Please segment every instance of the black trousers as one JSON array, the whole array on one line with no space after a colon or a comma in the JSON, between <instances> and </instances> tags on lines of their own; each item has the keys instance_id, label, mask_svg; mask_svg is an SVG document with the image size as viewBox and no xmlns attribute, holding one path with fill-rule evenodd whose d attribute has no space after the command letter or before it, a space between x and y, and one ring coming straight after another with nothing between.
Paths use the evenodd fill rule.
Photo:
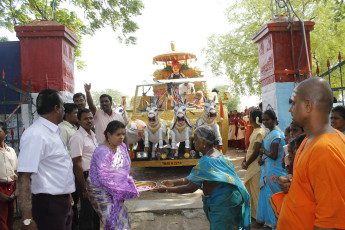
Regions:
<instances>
[{"instance_id":1,"label":"black trousers","mask_svg":"<svg viewBox=\"0 0 345 230\"><path fill-rule=\"evenodd\" d=\"M79 195L77 190L76 191L71 194L74 202L74 205L72 207L73 213L72 226L72 230L79 230L79 224L78 209ZM76 185L76 190L77 188L77 186Z\"/></svg>"},{"instance_id":2,"label":"black trousers","mask_svg":"<svg viewBox=\"0 0 345 230\"><path fill-rule=\"evenodd\" d=\"M71 230L72 226L72 219L73 213L72 211L70 195L69 194L61 195L39 194L32 194L32 215L35 222L39 230Z\"/></svg>"},{"instance_id":3,"label":"black trousers","mask_svg":"<svg viewBox=\"0 0 345 230\"><path fill-rule=\"evenodd\" d=\"M99 230L100 228L100 220L97 213L94 210L89 200L88 199L84 199L82 193L82 189L78 182L76 182L77 189L79 196L80 201L79 220L79 230ZM85 181L88 177L88 172L84 172L84 175Z\"/></svg>"}]
</instances>

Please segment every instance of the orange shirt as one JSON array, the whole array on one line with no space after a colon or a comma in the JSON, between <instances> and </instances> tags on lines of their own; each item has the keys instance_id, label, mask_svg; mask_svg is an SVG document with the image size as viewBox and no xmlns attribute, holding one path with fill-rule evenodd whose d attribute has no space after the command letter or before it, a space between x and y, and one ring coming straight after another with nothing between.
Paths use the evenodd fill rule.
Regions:
<instances>
[{"instance_id":1,"label":"orange shirt","mask_svg":"<svg viewBox=\"0 0 345 230\"><path fill-rule=\"evenodd\" d=\"M294 168L294 173L291 185L288 193L285 197L282 205L282 209L278 219L277 230L313 229L315 227L345 229L345 137L341 132L337 131L337 133L330 133L324 134L318 137L310 143L303 149L308 139L307 137L302 143L296 154Z\"/></svg>"}]
</instances>

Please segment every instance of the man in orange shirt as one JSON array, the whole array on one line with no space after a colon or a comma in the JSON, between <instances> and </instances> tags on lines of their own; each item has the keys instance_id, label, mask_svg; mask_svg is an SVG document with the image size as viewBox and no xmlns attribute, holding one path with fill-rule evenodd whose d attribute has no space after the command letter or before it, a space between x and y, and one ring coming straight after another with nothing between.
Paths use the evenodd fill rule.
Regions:
<instances>
[{"instance_id":1,"label":"man in orange shirt","mask_svg":"<svg viewBox=\"0 0 345 230\"><path fill-rule=\"evenodd\" d=\"M277 230L316 229L345 229L345 136L341 133L333 129L329 124L329 114L332 108L333 102L333 98L331 88L327 81L321 78L315 77L306 80L300 83L294 90L292 94L292 104L289 110L292 114L294 122L303 127L307 136L301 145L296 154L294 166L294 174L291 181L291 175L279 177L279 183L282 191L287 193L284 199L278 221Z\"/></svg>"}]
</instances>

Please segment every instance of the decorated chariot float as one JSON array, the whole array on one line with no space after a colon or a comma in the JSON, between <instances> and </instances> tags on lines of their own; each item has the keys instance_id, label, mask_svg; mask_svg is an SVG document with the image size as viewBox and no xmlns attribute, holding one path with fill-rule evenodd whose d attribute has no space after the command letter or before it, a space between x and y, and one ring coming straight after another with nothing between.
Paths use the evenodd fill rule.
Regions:
<instances>
[{"instance_id":1,"label":"decorated chariot float","mask_svg":"<svg viewBox=\"0 0 345 230\"><path fill-rule=\"evenodd\" d=\"M195 149L193 143L193 137L194 129L201 125L208 125L213 128L218 137L218 143L217 148L225 153L227 149L228 117L222 102L218 102L207 88L207 83L199 69L189 67L191 61L196 61L196 57L194 54L182 52L176 52L172 43L172 52L159 55L153 58L153 63L162 65L163 69L156 70L153 75L153 79L147 80L137 84L135 94L128 106L124 100L121 106L116 107L116 112L121 115L126 123L127 130L126 137L132 162L132 167L160 167L179 166L196 165L201 155Z\"/></svg>"}]
</instances>

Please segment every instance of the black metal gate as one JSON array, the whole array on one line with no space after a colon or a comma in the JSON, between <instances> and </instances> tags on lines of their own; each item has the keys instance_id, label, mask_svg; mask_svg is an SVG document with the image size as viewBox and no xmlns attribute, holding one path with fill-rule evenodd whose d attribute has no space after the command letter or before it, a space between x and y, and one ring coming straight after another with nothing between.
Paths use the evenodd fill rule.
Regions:
<instances>
[{"instance_id":1,"label":"black metal gate","mask_svg":"<svg viewBox=\"0 0 345 230\"><path fill-rule=\"evenodd\" d=\"M16 76L14 82L7 82L5 75L5 70L2 70L2 77L0 80L0 121L6 122L8 130L8 134L5 141L7 145L11 146L15 150L18 156L19 150L19 146L20 138L25 128L24 129L23 119L27 119L28 125L31 125L33 121L32 103L31 90L31 82L29 82L28 87L28 91L26 92L22 90L17 86L18 82ZM20 215L16 199L15 219L20 218ZM22 110L22 105L27 105L25 116L23 116Z\"/></svg>"},{"instance_id":2,"label":"black metal gate","mask_svg":"<svg viewBox=\"0 0 345 230\"><path fill-rule=\"evenodd\" d=\"M31 81L28 85L28 93L22 90L16 86L16 82L12 83L6 82L5 78L3 73L3 77L0 81L1 90L0 97L0 120L6 123L8 128L9 134L6 139L6 143L15 149L17 154L19 150L19 142L21 135L24 131L23 118L21 111L21 106L25 104L27 105L27 116L26 118L31 126L33 119L32 104L31 89ZM9 91L12 91L12 98L8 98ZM12 100L14 93L16 100Z\"/></svg>"},{"instance_id":3,"label":"black metal gate","mask_svg":"<svg viewBox=\"0 0 345 230\"><path fill-rule=\"evenodd\" d=\"M341 105L344 105L344 89L345 91L344 83L342 67L345 65L345 61L342 61L342 57L339 51L338 59L338 63L332 67L331 68L330 62L331 61L327 60L327 66L328 70L324 73L320 75L319 74L319 67L317 66L316 72L318 77L322 77L329 81L330 84L333 92L334 97L338 100L336 101L343 104Z\"/></svg>"}]
</instances>

